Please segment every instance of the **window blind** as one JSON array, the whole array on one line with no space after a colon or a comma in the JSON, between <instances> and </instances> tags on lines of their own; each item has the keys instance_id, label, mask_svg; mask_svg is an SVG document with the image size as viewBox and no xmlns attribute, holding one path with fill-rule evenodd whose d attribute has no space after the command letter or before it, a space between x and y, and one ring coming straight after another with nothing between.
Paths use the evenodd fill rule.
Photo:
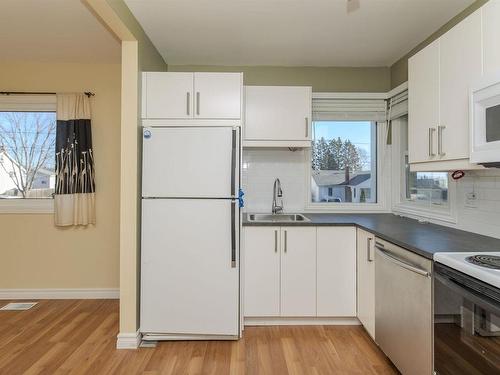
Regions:
<instances>
[{"instance_id":1,"label":"window blind","mask_svg":"<svg viewBox=\"0 0 500 375\"><path fill-rule=\"evenodd\" d=\"M408 90L404 90L404 91L390 98L389 100L388 119L391 120L395 119L408 114Z\"/></svg>"},{"instance_id":2,"label":"window blind","mask_svg":"<svg viewBox=\"0 0 500 375\"><path fill-rule=\"evenodd\" d=\"M343 120L358 121L368 120L373 121L386 121L386 101L382 99L353 99L313 98L312 104L313 120L318 121L335 120L339 121Z\"/></svg>"}]
</instances>

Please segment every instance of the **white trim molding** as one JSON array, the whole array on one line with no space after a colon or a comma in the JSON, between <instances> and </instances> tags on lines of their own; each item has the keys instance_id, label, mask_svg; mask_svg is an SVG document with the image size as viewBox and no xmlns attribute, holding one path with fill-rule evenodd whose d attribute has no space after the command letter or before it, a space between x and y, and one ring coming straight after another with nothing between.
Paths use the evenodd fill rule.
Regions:
<instances>
[{"instance_id":1,"label":"white trim molding","mask_svg":"<svg viewBox=\"0 0 500 375\"><path fill-rule=\"evenodd\" d=\"M54 214L54 200L50 198L37 199L25 198L27 199L20 198L18 199L0 199L0 214Z\"/></svg>"},{"instance_id":2,"label":"white trim molding","mask_svg":"<svg viewBox=\"0 0 500 375\"><path fill-rule=\"evenodd\" d=\"M360 321L355 317L244 317L244 326L257 326L280 325L361 325Z\"/></svg>"},{"instance_id":3,"label":"white trim molding","mask_svg":"<svg viewBox=\"0 0 500 375\"><path fill-rule=\"evenodd\" d=\"M117 336L116 349L137 349L140 345L142 337L141 338L141 333L138 331L134 333L119 333Z\"/></svg>"},{"instance_id":4,"label":"white trim molding","mask_svg":"<svg viewBox=\"0 0 500 375\"><path fill-rule=\"evenodd\" d=\"M46 299L119 299L119 288L110 288L106 289L100 288L90 288L88 289L0 289L0 300L5 300Z\"/></svg>"}]
</instances>

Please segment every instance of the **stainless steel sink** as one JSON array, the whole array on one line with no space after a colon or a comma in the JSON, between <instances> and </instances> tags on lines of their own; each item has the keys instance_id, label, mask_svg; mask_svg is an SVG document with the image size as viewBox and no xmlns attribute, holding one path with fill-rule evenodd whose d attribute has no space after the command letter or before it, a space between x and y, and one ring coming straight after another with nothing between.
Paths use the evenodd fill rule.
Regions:
<instances>
[{"instance_id":1,"label":"stainless steel sink","mask_svg":"<svg viewBox=\"0 0 500 375\"><path fill-rule=\"evenodd\" d=\"M283 222L308 222L311 220L301 214L247 214L248 221L253 222L274 222L278 223Z\"/></svg>"}]
</instances>

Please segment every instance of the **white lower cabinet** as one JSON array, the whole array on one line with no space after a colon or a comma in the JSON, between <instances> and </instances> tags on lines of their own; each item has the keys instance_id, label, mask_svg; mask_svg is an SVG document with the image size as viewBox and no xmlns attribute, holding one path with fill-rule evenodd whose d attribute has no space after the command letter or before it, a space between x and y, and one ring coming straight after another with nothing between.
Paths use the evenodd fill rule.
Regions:
<instances>
[{"instance_id":1,"label":"white lower cabinet","mask_svg":"<svg viewBox=\"0 0 500 375\"><path fill-rule=\"evenodd\" d=\"M244 228L244 275L244 317L270 317L356 317L356 231L355 227L273 226L256 226Z\"/></svg>"},{"instance_id":2,"label":"white lower cabinet","mask_svg":"<svg viewBox=\"0 0 500 375\"><path fill-rule=\"evenodd\" d=\"M281 316L290 317L303 317L316 316L316 227L281 227L282 248L281 259Z\"/></svg>"},{"instance_id":3,"label":"white lower cabinet","mask_svg":"<svg viewBox=\"0 0 500 375\"><path fill-rule=\"evenodd\" d=\"M260 227L245 227L244 233L244 316L261 317L275 317L280 316L280 227L258 226Z\"/></svg>"},{"instance_id":4,"label":"white lower cabinet","mask_svg":"<svg viewBox=\"0 0 500 375\"><path fill-rule=\"evenodd\" d=\"M373 339L375 336L375 250L375 236L372 234L361 229L357 229L357 307L358 318Z\"/></svg>"},{"instance_id":5,"label":"white lower cabinet","mask_svg":"<svg viewBox=\"0 0 500 375\"><path fill-rule=\"evenodd\" d=\"M352 317L356 316L356 227L317 227L317 315L324 317Z\"/></svg>"}]
</instances>

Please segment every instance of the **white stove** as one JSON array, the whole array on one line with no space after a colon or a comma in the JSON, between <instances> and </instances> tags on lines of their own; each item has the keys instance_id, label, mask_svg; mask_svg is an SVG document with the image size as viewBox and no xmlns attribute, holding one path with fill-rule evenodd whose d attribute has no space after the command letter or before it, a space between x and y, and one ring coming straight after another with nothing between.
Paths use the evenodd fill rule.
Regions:
<instances>
[{"instance_id":1,"label":"white stove","mask_svg":"<svg viewBox=\"0 0 500 375\"><path fill-rule=\"evenodd\" d=\"M485 252L481 253L475 252L463 252L461 253L438 253L434 254L434 260L449 267L494 286L500 289L500 252Z\"/></svg>"}]
</instances>

